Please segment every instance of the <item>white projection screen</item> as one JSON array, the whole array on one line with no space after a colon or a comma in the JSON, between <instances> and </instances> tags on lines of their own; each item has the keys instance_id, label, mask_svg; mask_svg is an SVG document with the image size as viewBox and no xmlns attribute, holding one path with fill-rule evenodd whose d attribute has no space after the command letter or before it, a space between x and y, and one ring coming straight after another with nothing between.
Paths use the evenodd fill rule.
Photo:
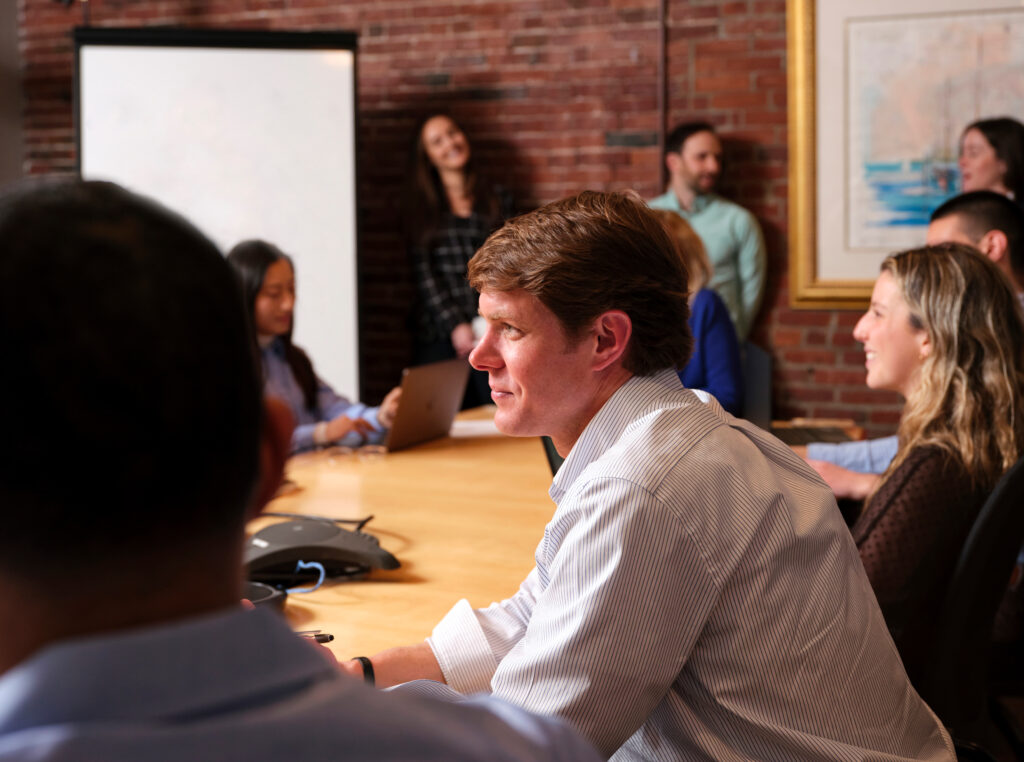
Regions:
<instances>
[{"instance_id":1,"label":"white projection screen","mask_svg":"<svg viewBox=\"0 0 1024 762\"><path fill-rule=\"evenodd\" d=\"M155 199L191 220L224 251L243 239L261 238L276 244L295 260L298 292L293 340L313 358L318 374L348 398L359 398L358 296L356 218L356 34L349 32L281 32L157 29L81 29L75 29L75 106L79 169L83 178L110 180Z\"/></svg>"}]
</instances>

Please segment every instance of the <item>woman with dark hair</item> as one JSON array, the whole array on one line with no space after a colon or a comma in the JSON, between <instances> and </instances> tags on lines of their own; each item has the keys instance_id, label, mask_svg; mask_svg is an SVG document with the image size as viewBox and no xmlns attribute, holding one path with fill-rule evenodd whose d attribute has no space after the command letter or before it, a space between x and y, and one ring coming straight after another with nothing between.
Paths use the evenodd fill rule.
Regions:
<instances>
[{"instance_id":1,"label":"woman with dark hair","mask_svg":"<svg viewBox=\"0 0 1024 762\"><path fill-rule=\"evenodd\" d=\"M869 309L855 327L854 337L865 345L868 387L899 392L906 400L898 430L899 450L851 529L861 557L912 681L927 667L930 639L939 628L937 620L943 595L962 546L986 498L1001 475L1024 453L1024 328L1020 305L999 267L971 247L960 244L941 244L891 255L882 264Z\"/></svg>"},{"instance_id":2,"label":"woman with dark hair","mask_svg":"<svg viewBox=\"0 0 1024 762\"><path fill-rule=\"evenodd\" d=\"M1009 116L976 121L966 127L961 137L959 163L962 181L961 191L990 190L1009 196L1024 206L1024 125Z\"/></svg>"},{"instance_id":3,"label":"woman with dark hair","mask_svg":"<svg viewBox=\"0 0 1024 762\"><path fill-rule=\"evenodd\" d=\"M404 207L407 240L417 288L415 359L418 364L456 357L467 357L475 342L472 321L476 317L478 296L466 279L468 261L491 233L512 213L508 195L481 179L468 139L455 121L446 115L434 114L419 123L411 150ZM491 402L486 375L474 370L467 388L464 408Z\"/></svg>"},{"instance_id":4,"label":"woman with dark hair","mask_svg":"<svg viewBox=\"0 0 1024 762\"><path fill-rule=\"evenodd\" d=\"M247 309L262 362L265 395L281 399L290 406L296 425L292 437L292 453L319 445L338 444L353 446L381 441L394 419L400 393L398 388L392 389L379 407L370 407L358 402L354 403L339 395L326 383L317 377L309 356L291 341L295 300L295 275L291 259L272 244L257 239L238 243L226 257L242 282Z\"/></svg>"}]
</instances>

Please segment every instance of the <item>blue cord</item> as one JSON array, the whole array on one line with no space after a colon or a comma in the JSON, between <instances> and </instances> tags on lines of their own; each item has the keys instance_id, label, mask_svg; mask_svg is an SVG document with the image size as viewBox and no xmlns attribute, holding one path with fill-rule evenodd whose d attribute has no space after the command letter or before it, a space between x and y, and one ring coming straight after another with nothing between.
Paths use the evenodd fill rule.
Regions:
<instances>
[{"instance_id":1,"label":"blue cord","mask_svg":"<svg viewBox=\"0 0 1024 762\"><path fill-rule=\"evenodd\" d=\"M319 573L319 579L313 587L301 588L298 587L288 588L286 592L290 594L300 594L313 592L321 587L325 579L326 573L322 564L317 562L305 562L300 560L297 563L294 574L306 570L317 570Z\"/></svg>"}]
</instances>

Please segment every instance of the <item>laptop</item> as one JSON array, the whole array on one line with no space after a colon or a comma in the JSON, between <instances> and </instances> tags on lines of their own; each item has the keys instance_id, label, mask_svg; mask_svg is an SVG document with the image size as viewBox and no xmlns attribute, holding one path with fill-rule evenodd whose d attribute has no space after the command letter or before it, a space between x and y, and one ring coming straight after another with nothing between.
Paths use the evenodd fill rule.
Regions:
<instances>
[{"instance_id":1,"label":"laptop","mask_svg":"<svg viewBox=\"0 0 1024 762\"><path fill-rule=\"evenodd\" d=\"M402 393L392 426L385 444L388 451L396 451L448 435L454 418L460 407L470 373L470 366L466 359L451 359L404 369L401 386Z\"/></svg>"}]
</instances>

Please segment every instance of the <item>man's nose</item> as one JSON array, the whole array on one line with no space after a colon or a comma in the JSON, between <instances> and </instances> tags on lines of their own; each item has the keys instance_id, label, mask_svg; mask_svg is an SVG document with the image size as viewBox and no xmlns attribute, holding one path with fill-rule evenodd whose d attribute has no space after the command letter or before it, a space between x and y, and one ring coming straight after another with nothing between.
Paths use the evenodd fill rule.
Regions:
<instances>
[{"instance_id":1,"label":"man's nose","mask_svg":"<svg viewBox=\"0 0 1024 762\"><path fill-rule=\"evenodd\" d=\"M469 361L472 367L478 370L487 371L496 368L500 365L500 357L497 352L494 343L493 331L489 327L468 356Z\"/></svg>"}]
</instances>

